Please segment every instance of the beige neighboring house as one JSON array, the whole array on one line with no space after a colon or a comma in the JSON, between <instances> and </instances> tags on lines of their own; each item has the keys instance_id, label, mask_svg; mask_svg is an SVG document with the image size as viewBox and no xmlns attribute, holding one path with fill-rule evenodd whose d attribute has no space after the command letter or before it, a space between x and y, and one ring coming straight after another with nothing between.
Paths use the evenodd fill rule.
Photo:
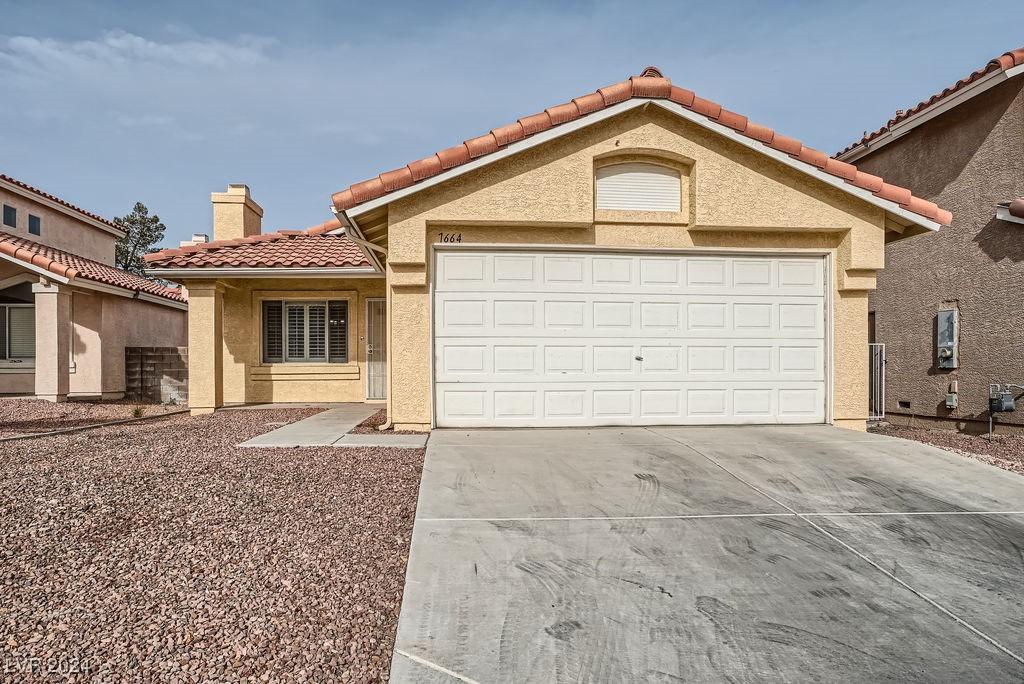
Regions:
<instances>
[{"instance_id":1,"label":"beige neighboring house","mask_svg":"<svg viewBox=\"0 0 1024 684\"><path fill-rule=\"evenodd\" d=\"M674 85L653 67L638 76L578 97L334 194L334 219L309 230L261 234L260 209L242 185L214 195L214 241L150 255L149 272L187 284L190 294L190 404L194 412L211 411L230 402L386 399L389 422L399 429L484 426L523 427L673 424L825 423L864 430L868 411L867 310L887 241L937 230L951 221L949 211Z\"/></svg>"},{"instance_id":2,"label":"beige neighboring house","mask_svg":"<svg viewBox=\"0 0 1024 684\"><path fill-rule=\"evenodd\" d=\"M0 174L0 395L34 396L56 402L72 398L121 398L125 391L125 347L184 347L187 327L187 303L181 289L167 287L115 267L115 243L124 232L113 223L11 177Z\"/></svg>"}]
</instances>

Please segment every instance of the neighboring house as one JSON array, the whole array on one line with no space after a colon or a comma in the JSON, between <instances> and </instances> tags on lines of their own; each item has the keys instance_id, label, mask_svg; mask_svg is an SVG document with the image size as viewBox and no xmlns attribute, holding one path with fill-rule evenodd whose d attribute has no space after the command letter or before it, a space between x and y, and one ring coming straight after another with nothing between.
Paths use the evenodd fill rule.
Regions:
<instances>
[{"instance_id":1,"label":"neighboring house","mask_svg":"<svg viewBox=\"0 0 1024 684\"><path fill-rule=\"evenodd\" d=\"M186 339L187 305L181 289L167 287L114 267L115 243L124 232L113 223L6 175L0 177L0 394L28 395L59 402L71 397L117 399L125 393L125 346L184 346Z\"/></svg>"},{"instance_id":2,"label":"neighboring house","mask_svg":"<svg viewBox=\"0 0 1024 684\"><path fill-rule=\"evenodd\" d=\"M214 241L148 256L151 273L186 283L190 293L190 404L197 413L235 402L387 399L389 421L398 429L425 430L435 426L535 426L826 422L864 430L867 413L867 301L883 259L885 238L934 231L951 220L948 211L673 85L652 67L643 74L540 112L334 194L335 219L308 231L258 235L260 211L242 186L214 195Z\"/></svg>"},{"instance_id":3,"label":"neighboring house","mask_svg":"<svg viewBox=\"0 0 1024 684\"><path fill-rule=\"evenodd\" d=\"M956 218L948 230L886 245L886 266L871 299L876 341L886 344L886 415L891 421L928 418L935 424L976 430L987 427L989 383L1024 383L1024 327L1020 326L1024 294L1024 54L1024 47L1004 54L942 92L896 116L884 126L838 154L838 158L912 189L916 194L950 209ZM946 356L939 356L940 320L942 331L959 329ZM996 421L1024 427L1024 413L1000 413Z\"/></svg>"}]
</instances>

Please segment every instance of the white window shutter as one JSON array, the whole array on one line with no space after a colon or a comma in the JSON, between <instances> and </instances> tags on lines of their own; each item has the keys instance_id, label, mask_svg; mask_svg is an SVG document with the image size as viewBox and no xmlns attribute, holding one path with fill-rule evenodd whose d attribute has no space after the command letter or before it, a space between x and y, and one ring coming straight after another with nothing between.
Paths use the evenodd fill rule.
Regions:
<instances>
[{"instance_id":1,"label":"white window shutter","mask_svg":"<svg viewBox=\"0 0 1024 684\"><path fill-rule=\"evenodd\" d=\"M596 208L600 210L656 211L673 212L681 212L681 179L679 171L661 165L642 163L621 163L598 168L596 175Z\"/></svg>"}]
</instances>

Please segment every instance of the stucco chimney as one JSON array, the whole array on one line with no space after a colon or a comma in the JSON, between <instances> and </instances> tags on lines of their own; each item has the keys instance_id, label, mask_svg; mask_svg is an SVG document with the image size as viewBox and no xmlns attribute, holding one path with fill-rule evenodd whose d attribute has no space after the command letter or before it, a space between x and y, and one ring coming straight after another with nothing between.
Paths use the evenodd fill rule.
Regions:
<instances>
[{"instance_id":1,"label":"stucco chimney","mask_svg":"<svg viewBox=\"0 0 1024 684\"><path fill-rule=\"evenodd\" d=\"M226 192L216 192L211 194L213 210L213 226L214 240L228 240L252 236L260 234L263 210L250 196L249 188L243 184L229 184Z\"/></svg>"}]
</instances>

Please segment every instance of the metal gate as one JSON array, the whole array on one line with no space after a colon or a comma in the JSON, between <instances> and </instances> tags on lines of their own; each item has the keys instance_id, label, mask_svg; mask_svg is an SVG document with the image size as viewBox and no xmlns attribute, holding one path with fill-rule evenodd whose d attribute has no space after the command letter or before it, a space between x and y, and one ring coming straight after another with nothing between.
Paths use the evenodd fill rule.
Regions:
<instances>
[{"instance_id":1,"label":"metal gate","mask_svg":"<svg viewBox=\"0 0 1024 684\"><path fill-rule=\"evenodd\" d=\"M885 367L886 363L885 352L885 343L869 343L869 413L868 420L875 421L882 420L885 415Z\"/></svg>"},{"instance_id":2,"label":"metal gate","mask_svg":"<svg viewBox=\"0 0 1024 684\"><path fill-rule=\"evenodd\" d=\"M367 342L366 346L367 362L367 399L374 400L381 400L386 398L387 388L387 357L386 300L382 298L367 298Z\"/></svg>"}]
</instances>

